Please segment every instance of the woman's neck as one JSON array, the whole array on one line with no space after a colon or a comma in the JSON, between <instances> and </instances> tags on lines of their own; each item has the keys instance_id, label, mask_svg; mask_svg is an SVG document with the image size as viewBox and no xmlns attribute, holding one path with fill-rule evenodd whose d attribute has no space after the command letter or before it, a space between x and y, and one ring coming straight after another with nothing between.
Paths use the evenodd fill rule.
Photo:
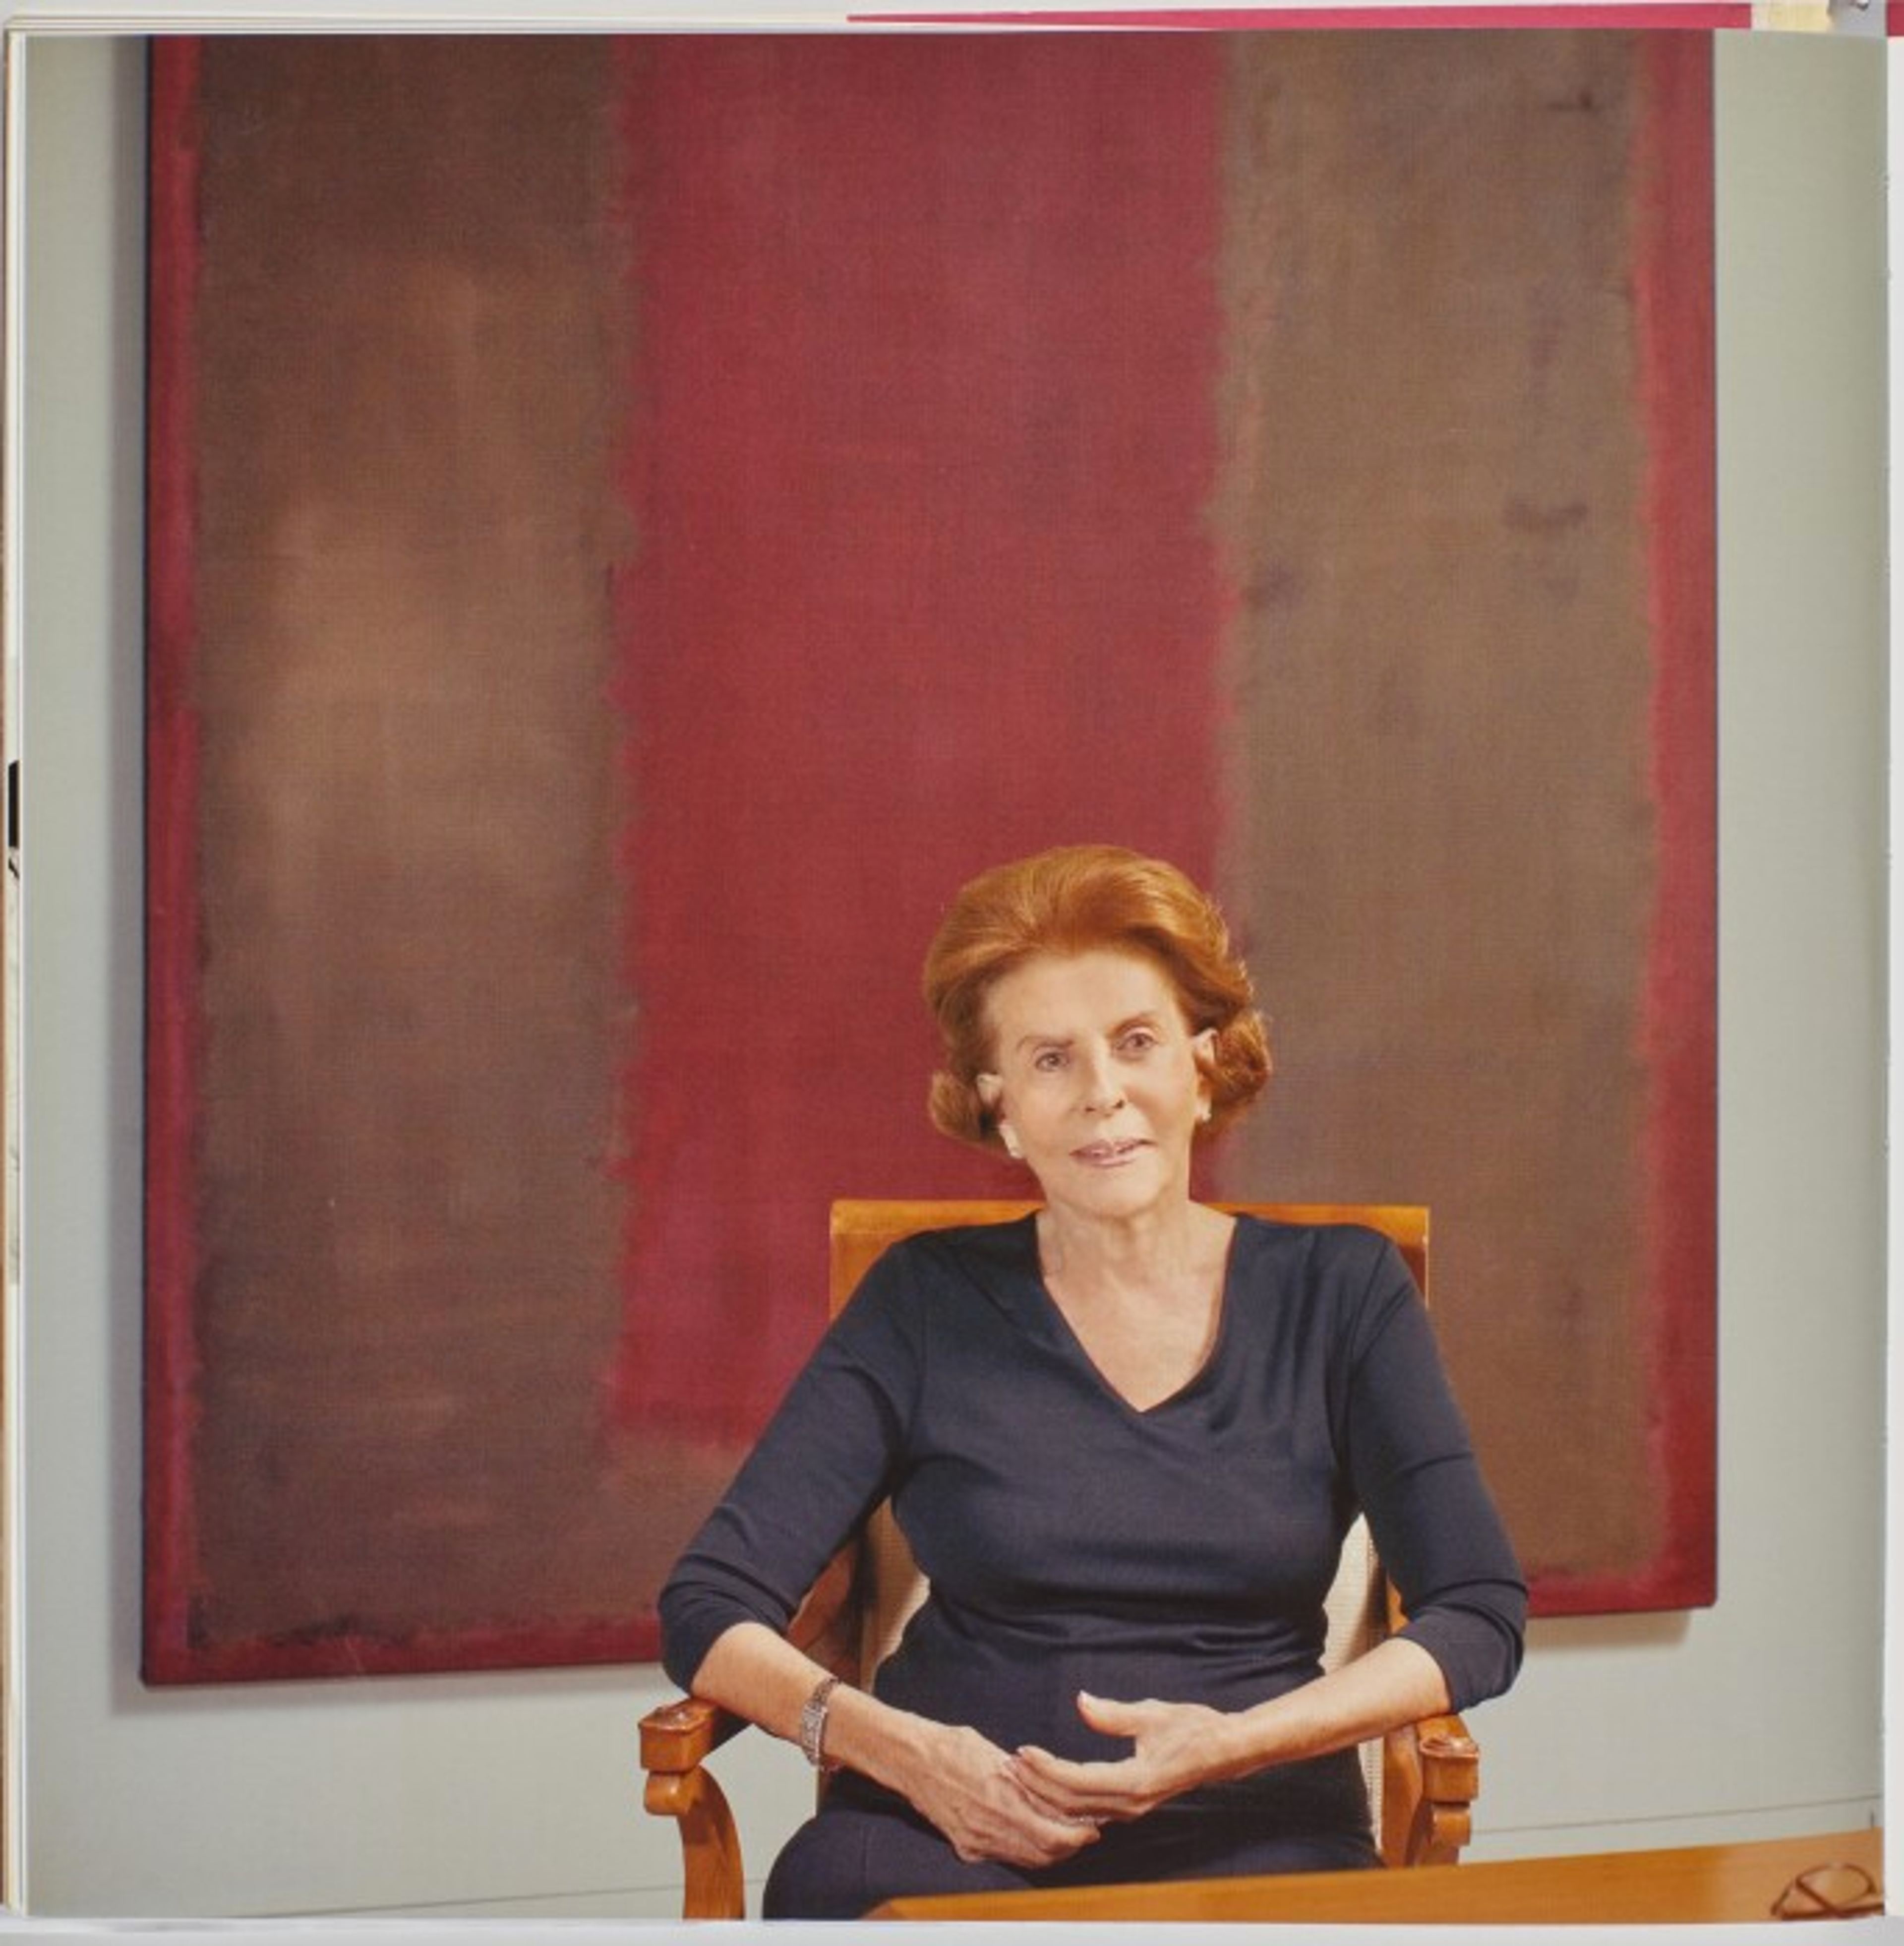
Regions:
<instances>
[{"instance_id":1,"label":"woman's neck","mask_svg":"<svg viewBox=\"0 0 1904 1946\"><path fill-rule=\"evenodd\" d=\"M1205 1206L1186 1199L1164 1208L1142 1210L1126 1216L1103 1216L1060 1206L1047 1206L1036 1220L1039 1256L1045 1278L1076 1294L1162 1290L1207 1277L1214 1259L1220 1262L1227 1251L1233 1220Z\"/></svg>"}]
</instances>

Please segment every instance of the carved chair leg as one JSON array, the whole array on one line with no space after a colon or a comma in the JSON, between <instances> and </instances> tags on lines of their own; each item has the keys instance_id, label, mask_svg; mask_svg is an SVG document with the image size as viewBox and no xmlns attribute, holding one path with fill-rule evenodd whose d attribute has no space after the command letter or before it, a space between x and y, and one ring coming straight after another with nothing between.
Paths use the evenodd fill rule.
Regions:
<instances>
[{"instance_id":1,"label":"carved chair leg","mask_svg":"<svg viewBox=\"0 0 1904 1946\"><path fill-rule=\"evenodd\" d=\"M685 1873L683 1919L739 1920L745 1917L744 1881L738 1833L730 1806L716 1780L703 1768L684 1772L650 1774L643 1799L648 1812L676 1819L680 1825Z\"/></svg>"},{"instance_id":2,"label":"carved chair leg","mask_svg":"<svg viewBox=\"0 0 1904 1946\"><path fill-rule=\"evenodd\" d=\"M1471 1815L1466 1805L1448 1805L1424 1798L1418 1806L1409 1841L1409 1862L1412 1866L1458 1864L1461 1849L1469 1842L1472 1833Z\"/></svg>"}]
</instances>

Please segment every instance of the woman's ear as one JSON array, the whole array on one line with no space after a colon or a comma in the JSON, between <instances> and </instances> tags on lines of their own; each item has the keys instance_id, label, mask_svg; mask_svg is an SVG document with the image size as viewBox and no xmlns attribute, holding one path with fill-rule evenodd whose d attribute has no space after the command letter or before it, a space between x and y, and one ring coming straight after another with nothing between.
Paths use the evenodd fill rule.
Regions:
<instances>
[{"instance_id":1,"label":"woman's ear","mask_svg":"<svg viewBox=\"0 0 1904 1946\"><path fill-rule=\"evenodd\" d=\"M1001 1077L995 1073L981 1073L974 1076L974 1086L982 1104L994 1118L1000 1138L1008 1155L1016 1160L1023 1160L1023 1150L1002 1111L1003 1086Z\"/></svg>"},{"instance_id":2,"label":"woman's ear","mask_svg":"<svg viewBox=\"0 0 1904 1946\"><path fill-rule=\"evenodd\" d=\"M1192 1036L1191 1044L1193 1061L1201 1080L1199 1092L1200 1104L1199 1121L1208 1123L1213 1113L1212 1086L1215 1076L1217 1030L1213 1027L1204 1029Z\"/></svg>"}]
</instances>

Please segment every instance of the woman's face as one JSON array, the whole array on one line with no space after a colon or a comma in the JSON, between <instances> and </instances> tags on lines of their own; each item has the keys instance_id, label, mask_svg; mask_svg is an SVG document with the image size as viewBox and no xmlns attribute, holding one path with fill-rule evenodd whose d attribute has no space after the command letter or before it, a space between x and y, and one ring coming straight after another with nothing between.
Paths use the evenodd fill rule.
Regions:
<instances>
[{"instance_id":1,"label":"woman's face","mask_svg":"<svg viewBox=\"0 0 1904 1946\"><path fill-rule=\"evenodd\" d=\"M1199 1061L1208 1058L1214 1033L1192 1033L1168 976L1145 954L1095 949L1075 956L1039 955L998 979L988 996L996 1072L978 1077L981 1095L1038 1178L1048 1202L1100 1215L1125 1215L1189 1195L1192 1137L1208 1106L1208 1091Z\"/></svg>"}]
</instances>

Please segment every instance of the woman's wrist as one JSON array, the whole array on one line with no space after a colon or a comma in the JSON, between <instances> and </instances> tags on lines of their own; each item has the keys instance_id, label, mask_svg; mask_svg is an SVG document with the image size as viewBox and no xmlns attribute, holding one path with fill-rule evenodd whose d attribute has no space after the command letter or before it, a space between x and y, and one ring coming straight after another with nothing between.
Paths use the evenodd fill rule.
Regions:
<instances>
[{"instance_id":1,"label":"woman's wrist","mask_svg":"<svg viewBox=\"0 0 1904 1946\"><path fill-rule=\"evenodd\" d=\"M830 1673L821 1678L804 1703L798 1722L797 1740L803 1754L816 1769L830 1770L837 1765L825 1748L832 1694L841 1686L842 1678Z\"/></svg>"},{"instance_id":2,"label":"woman's wrist","mask_svg":"<svg viewBox=\"0 0 1904 1946\"><path fill-rule=\"evenodd\" d=\"M940 1727L925 1719L885 1703L864 1691L841 1685L829 1694L823 1754L829 1765L850 1768L908 1796L907 1783L921 1764L929 1762L933 1734Z\"/></svg>"},{"instance_id":3,"label":"woman's wrist","mask_svg":"<svg viewBox=\"0 0 1904 1946\"><path fill-rule=\"evenodd\" d=\"M1251 1775L1285 1759L1288 1753L1286 1698L1279 1697L1241 1711L1221 1713L1208 1741L1209 1761L1202 1783L1222 1783Z\"/></svg>"}]
</instances>

